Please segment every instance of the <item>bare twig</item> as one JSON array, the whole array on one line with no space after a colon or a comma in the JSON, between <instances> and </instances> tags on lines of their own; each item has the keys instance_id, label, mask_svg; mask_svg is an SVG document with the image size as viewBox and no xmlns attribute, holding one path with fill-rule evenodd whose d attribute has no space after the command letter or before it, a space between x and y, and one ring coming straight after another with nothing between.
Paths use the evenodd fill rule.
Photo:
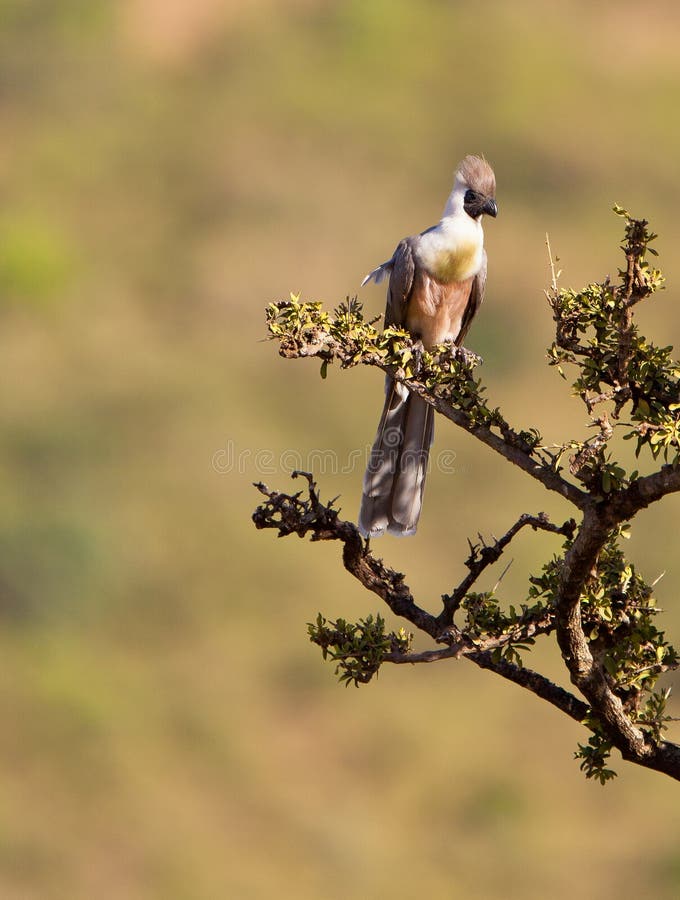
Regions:
<instances>
[{"instance_id":1,"label":"bare twig","mask_svg":"<svg viewBox=\"0 0 680 900\"><path fill-rule=\"evenodd\" d=\"M561 272L556 273L554 264L555 260L553 257L548 233L546 231L545 240L548 253L549 263L551 275L551 289L553 294L557 294L559 289L558 286L558 278Z\"/></svg>"},{"instance_id":2,"label":"bare twig","mask_svg":"<svg viewBox=\"0 0 680 900\"><path fill-rule=\"evenodd\" d=\"M572 538L577 523L572 519L559 526L550 523L545 513L541 512L537 515L523 514L503 536L490 545L470 545L471 552L465 564L469 570L468 574L450 594L442 597L444 609L437 619L442 629L452 626L455 613L468 592L486 568L496 562L515 535L525 526L531 526L533 530L542 530L563 535L568 538Z\"/></svg>"}]
</instances>

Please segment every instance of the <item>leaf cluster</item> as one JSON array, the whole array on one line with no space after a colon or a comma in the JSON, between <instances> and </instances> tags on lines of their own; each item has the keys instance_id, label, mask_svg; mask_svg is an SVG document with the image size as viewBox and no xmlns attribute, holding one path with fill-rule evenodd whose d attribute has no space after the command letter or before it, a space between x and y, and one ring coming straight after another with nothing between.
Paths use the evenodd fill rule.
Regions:
<instances>
[{"instance_id":1,"label":"leaf cluster","mask_svg":"<svg viewBox=\"0 0 680 900\"><path fill-rule=\"evenodd\" d=\"M657 627L655 620L659 612L653 596L653 589L625 557L617 541L624 531L612 534L600 553L597 561L585 583L581 598L581 614L582 626L593 655L602 662L614 693L621 698L630 714L636 714L645 695L652 695L658 678L663 672L677 668L680 663L677 652L666 640L664 632ZM540 575L531 578L530 598L541 599L553 610L558 602L564 555L558 555L545 565ZM565 553L572 543L568 540L564 546Z\"/></svg>"},{"instance_id":2,"label":"leaf cluster","mask_svg":"<svg viewBox=\"0 0 680 900\"><path fill-rule=\"evenodd\" d=\"M380 332L375 327L376 319L365 320L362 304L355 298L348 298L335 309L332 315L324 311L322 303L301 301L300 295L292 294L288 300L270 303L266 310L266 323L270 337L279 341L279 354L285 357L315 356L321 359L321 377L326 377L329 365L337 360L344 369L360 364L378 365L399 380L417 380L436 396L454 405L464 412L470 425L494 426L507 433L510 429L498 408L491 408L484 399L485 388L473 372L482 360L469 351L447 343L426 351L405 329L390 325ZM514 436L526 448L537 447L541 439L537 431L530 430Z\"/></svg>"},{"instance_id":3,"label":"leaf cluster","mask_svg":"<svg viewBox=\"0 0 680 900\"><path fill-rule=\"evenodd\" d=\"M672 346L659 347L641 334L633 316L633 307L663 288L664 279L660 271L648 263L647 254L657 255L651 245L658 236L648 229L647 221L634 219L623 209L615 206L615 212L625 219L623 250L626 262L618 272L619 280L614 284L609 278L579 290L553 288L547 294L556 325L556 337L548 351L548 361L566 378L563 366L570 363L578 370L572 384L573 392L583 400L594 423L607 433L604 439L566 444L562 449L572 447L577 450L579 479L592 486L597 480L604 493L619 489L635 479L638 472L629 473L604 450L612 433L607 414L593 415L594 407L608 403L608 415L624 430L623 439L636 439L636 456L646 447L655 461L662 452L666 462L677 463L680 450L680 365L672 358ZM618 421L626 407L629 415L629 422Z\"/></svg>"},{"instance_id":4,"label":"leaf cluster","mask_svg":"<svg viewBox=\"0 0 680 900\"><path fill-rule=\"evenodd\" d=\"M586 718L583 723L594 731L586 744L578 743L578 749L574 754L574 759L581 759L580 768L588 779L595 779L603 785L617 776L617 772L606 766L611 754L613 744L611 740L605 736L596 719Z\"/></svg>"},{"instance_id":5,"label":"leaf cluster","mask_svg":"<svg viewBox=\"0 0 680 900\"><path fill-rule=\"evenodd\" d=\"M401 628L396 632L385 632L385 620L379 614L374 617L370 615L353 624L341 618L330 622L319 612L315 623L308 623L308 633L311 641L321 647L324 660L329 659L337 663L335 671L340 681L347 686L352 683L356 686L367 683L376 675L386 656L392 653L406 653L410 648L413 636Z\"/></svg>"},{"instance_id":6,"label":"leaf cluster","mask_svg":"<svg viewBox=\"0 0 680 900\"><path fill-rule=\"evenodd\" d=\"M529 651L535 642L534 637L527 633L527 626L540 624L547 625L544 604L539 601L532 606L521 604L519 610L511 603L507 612L503 610L494 590L484 592L469 592L460 605L466 615L465 626L462 631L463 637L473 643L484 643L491 639L504 639L492 650L495 661L506 660L519 666L523 665L521 651Z\"/></svg>"},{"instance_id":7,"label":"leaf cluster","mask_svg":"<svg viewBox=\"0 0 680 900\"><path fill-rule=\"evenodd\" d=\"M592 712L583 719L583 724L590 729L592 733L586 745L579 743L574 758L581 760L580 768L588 779L595 779L603 785L617 776L617 772L607 766L614 746L613 742L605 733L598 719ZM652 692L635 721L650 738L657 745L663 738L663 734L672 718L666 714L666 707L671 691L669 687L662 691Z\"/></svg>"}]
</instances>

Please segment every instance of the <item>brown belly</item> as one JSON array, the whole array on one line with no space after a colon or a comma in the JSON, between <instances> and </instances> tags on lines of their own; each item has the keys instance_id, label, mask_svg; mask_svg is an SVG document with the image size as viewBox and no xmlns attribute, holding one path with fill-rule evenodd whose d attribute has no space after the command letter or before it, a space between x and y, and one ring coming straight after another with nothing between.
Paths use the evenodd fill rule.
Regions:
<instances>
[{"instance_id":1,"label":"brown belly","mask_svg":"<svg viewBox=\"0 0 680 900\"><path fill-rule=\"evenodd\" d=\"M421 339L425 348L430 348L437 344L449 341L455 342L460 332L462 320L471 292L473 278L446 284L434 279L421 269L416 272L414 283L406 314L406 326L410 333Z\"/></svg>"}]
</instances>

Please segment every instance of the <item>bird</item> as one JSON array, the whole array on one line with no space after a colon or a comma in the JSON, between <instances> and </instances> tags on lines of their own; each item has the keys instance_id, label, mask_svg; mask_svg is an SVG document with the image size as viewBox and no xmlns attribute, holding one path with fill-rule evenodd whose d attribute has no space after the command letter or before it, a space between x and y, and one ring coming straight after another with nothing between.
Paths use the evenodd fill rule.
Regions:
<instances>
[{"instance_id":1,"label":"bird","mask_svg":"<svg viewBox=\"0 0 680 900\"><path fill-rule=\"evenodd\" d=\"M453 187L439 223L399 242L391 258L370 272L363 280L362 287L372 280L378 285L389 275L384 325L405 328L425 350L446 342L461 345L484 298L487 273L487 257L483 242L482 216L487 215L496 218L497 212L495 172L483 157L468 154L456 168ZM398 536L410 536L416 532L421 510L430 449L434 431L434 410L430 404L387 375L385 383L385 402L364 477L358 526L363 538L378 537L388 533Z\"/></svg>"}]
</instances>

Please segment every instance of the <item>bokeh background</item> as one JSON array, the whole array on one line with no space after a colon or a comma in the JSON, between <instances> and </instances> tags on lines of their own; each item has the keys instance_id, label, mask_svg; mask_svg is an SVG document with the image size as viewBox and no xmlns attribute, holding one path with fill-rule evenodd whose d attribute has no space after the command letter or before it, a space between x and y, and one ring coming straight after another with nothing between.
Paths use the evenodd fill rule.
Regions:
<instances>
[{"instance_id":1,"label":"bokeh background","mask_svg":"<svg viewBox=\"0 0 680 900\"><path fill-rule=\"evenodd\" d=\"M550 442L586 433L579 404L543 358L552 328L543 293L548 277L545 231L571 285L617 273L620 221L609 211L615 201L652 220L669 288L640 313L645 328L663 345L679 340L680 65L677 4L616 2L337 0L0 0L0 356L2 360L0 481L0 895L4 898L412 898L677 897L680 893L678 788L666 778L614 761L620 777L606 788L585 781L571 755L585 731L530 695L464 663L389 669L362 690L340 688L304 633L318 610L351 618L381 608L341 570L338 547L280 540L251 526L255 479L286 490L293 465L314 466L325 497L336 495L349 518L357 512L363 452L372 439L383 391L376 371L331 372L322 382L315 364L283 362L264 337L263 306L294 291L333 304L356 292L363 274L390 254L398 239L438 220L459 158L482 151L497 171L500 216L485 227L491 263L487 299L467 343L484 357L489 395L518 426L538 425ZM523 510L569 516L570 510L465 435L442 421L435 450L455 453L454 472L432 471L419 535L405 543L387 537L379 548L429 608L462 577L467 536L502 532ZM658 592L670 635L680 640L678 536L680 505L673 498L636 520L629 554L651 580L665 570ZM514 545L504 593L515 602L557 545L550 536L525 534ZM549 647L535 651L533 662L561 679L559 661ZM360 291L370 312L383 311L382 288Z\"/></svg>"}]
</instances>

